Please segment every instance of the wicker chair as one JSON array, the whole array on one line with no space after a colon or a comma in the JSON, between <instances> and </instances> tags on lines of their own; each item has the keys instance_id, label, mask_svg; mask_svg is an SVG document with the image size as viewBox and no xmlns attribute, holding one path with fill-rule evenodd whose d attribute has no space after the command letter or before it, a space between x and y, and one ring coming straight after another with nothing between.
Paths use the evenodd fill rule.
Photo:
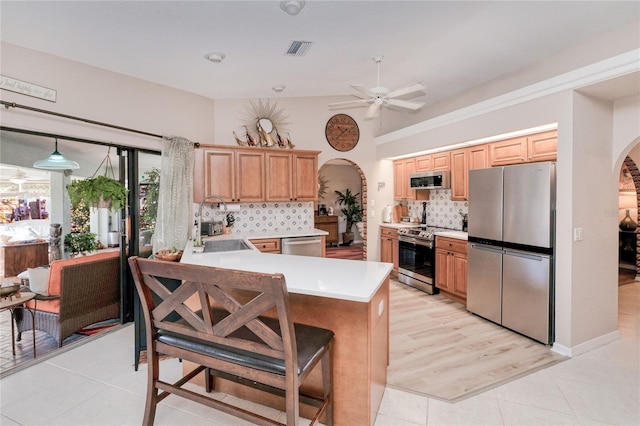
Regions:
<instances>
[{"instance_id":1,"label":"wicker chair","mask_svg":"<svg viewBox=\"0 0 640 426\"><path fill-rule=\"evenodd\" d=\"M84 327L102 321L119 317L120 309L120 273L118 252L109 252L76 258L53 261L50 267L49 296L38 296L36 301L27 302L28 307L35 309L35 329L48 333L56 340L58 347L62 347L62 341ZM34 326L30 315L24 315L17 319L18 339L23 331L31 330Z\"/></svg>"},{"instance_id":2,"label":"wicker chair","mask_svg":"<svg viewBox=\"0 0 640 426\"><path fill-rule=\"evenodd\" d=\"M141 299L146 326L148 367L147 394L143 425L151 425L154 421L157 404L172 393L258 424L281 424L227 403L183 388L182 385L204 370L206 374L206 391L213 389L213 376L218 376L285 397L287 426L298 425L299 401L318 407L313 424L325 413L325 423L332 426L331 357L334 332L329 330L293 323L290 316L289 300L284 276L280 274L267 274L169 262L131 257L129 261L137 290ZM174 384L160 380L159 355L168 355L195 363L198 367ZM313 368L319 364L323 378L322 396L300 394L300 384ZM173 293L160 282L162 278L185 280ZM181 318L176 322L165 319L172 313L178 313ZM200 309L194 310L185 303L188 299ZM154 304L154 295L161 302ZM268 318L264 314L277 315Z\"/></svg>"}]
</instances>

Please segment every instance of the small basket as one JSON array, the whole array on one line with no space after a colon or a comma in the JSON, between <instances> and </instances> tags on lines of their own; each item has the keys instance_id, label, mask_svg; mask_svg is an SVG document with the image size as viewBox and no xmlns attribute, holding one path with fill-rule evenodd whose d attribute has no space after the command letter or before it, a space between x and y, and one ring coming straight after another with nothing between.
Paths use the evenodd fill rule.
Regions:
<instances>
[{"instance_id":1,"label":"small basket","mask_svg":"<svg viewBox=\"0 0 640 426\"><path fill-rule=\"evenodd\" d=\"M159 250L161 251L155 253L155 258L159 260L168 261L178 261L181 259L183 252L182 250L176 252L172 252L168 250Z\"/></svg>"}]
</instances>

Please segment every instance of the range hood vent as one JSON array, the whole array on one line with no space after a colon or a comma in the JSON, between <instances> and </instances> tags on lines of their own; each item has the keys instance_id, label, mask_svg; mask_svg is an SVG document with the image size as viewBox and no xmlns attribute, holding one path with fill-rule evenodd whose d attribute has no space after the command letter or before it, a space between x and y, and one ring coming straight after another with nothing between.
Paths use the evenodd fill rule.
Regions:
<instances>
[{"instance_id":1,"label":"range hood vent","mask_svg":"<svg viewBox=\"0 0 640 426\"><path fill-rule=\"evenodd\" d=\"M307 52L313 43L312 41L297 41L293 40L285 53L286 56L304 56Z\"/></svg>"}]
</instances>

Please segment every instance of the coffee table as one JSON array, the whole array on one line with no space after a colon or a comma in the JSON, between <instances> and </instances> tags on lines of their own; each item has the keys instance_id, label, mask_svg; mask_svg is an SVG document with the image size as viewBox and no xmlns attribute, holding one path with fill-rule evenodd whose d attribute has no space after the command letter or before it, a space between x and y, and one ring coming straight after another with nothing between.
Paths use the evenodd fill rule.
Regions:
<instances>
[{"instance_id":1,"label":"coffee table","mask_svg":"<svg viewBox=\"0 0 640 426\"><path fill-rule=\"evenodd\" d=\"M23 292L21 293L16 293L11 297L4 298L0 300L0 312L6 310L10 310L11 315L12 352L15 357L15 331L14 327L15 317L15 309L21 309L24 311L28 311L32 317L32 324L34 325L32 329L33 335L33 356L36 357L35 319L35 310L26 306L26 302L35 299L36 294L31 292Z\"/></svg>"}]
</instances>

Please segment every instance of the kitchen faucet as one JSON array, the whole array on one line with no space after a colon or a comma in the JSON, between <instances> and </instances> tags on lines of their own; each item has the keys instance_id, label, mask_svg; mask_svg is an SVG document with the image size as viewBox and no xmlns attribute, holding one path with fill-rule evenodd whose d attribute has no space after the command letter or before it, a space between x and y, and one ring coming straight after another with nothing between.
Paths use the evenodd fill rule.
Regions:
<instances>
[{"instance_id":1,"label":"kitchen faucet","mask_svg":"<svg viewBox=\"0 0 640 426\"><path fill-rule=\"evenodd\" d=\"M223 198L217 195L208 195L203 198L199 205L198 216L196 233L196 237L195 241L197 245L201 245L202 243L201 229L202 215L202 210L204 203L210 199L216 199L220 201L224 206L224 211L227 212L227 207L226 203Z\"/></svg>"}]
</instances>

